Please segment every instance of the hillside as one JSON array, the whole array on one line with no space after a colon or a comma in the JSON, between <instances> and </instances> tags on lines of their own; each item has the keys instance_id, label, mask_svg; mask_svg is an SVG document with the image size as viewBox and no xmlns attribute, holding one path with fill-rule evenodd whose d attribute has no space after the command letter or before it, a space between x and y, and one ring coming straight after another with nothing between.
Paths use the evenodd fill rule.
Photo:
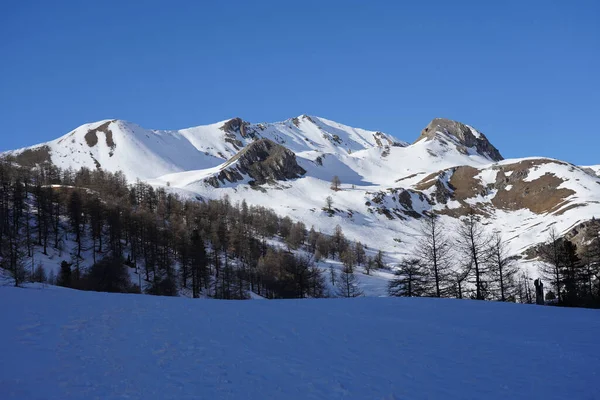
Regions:
<instances>
[{"instance_id":1,"label":"hillside","mask_svg":"<svg viewBox=\"0 0 600 400\"><path fill-rule=\"evenodd\" d=\"M500 232L512 254L522 254L547 239L550 227L563 235L600 213L600 178L595 167L580 167L558 160L542 158L505 159L488 137L471 126L441 118L432 119L412 144L385 133L355 128L319 117L304 115L275 123L250 123L237 118L210 125L171 131L148 130L122 120L107 120L82 126L55 141L3 154L23 165L33 165L48 161L62 168L121 171L130 182L140 179L188 199L220 199L226 196L234 203L245 201L250 205L265 206L326 234L331 234L338 224L349 239L383 251L388 262L395 263L413 252L423 215L427 212L435 212L445 226L454 227L460 218L472 211L479 215L488 232ZM522 260L522 266L537 277L537 264ZM332 191L329 185L335 175L341 179L340 190ZM332 200L332 210L325 210L327 196Z\"/></svg>"},{"instance_id":2,"label":"hillside","mask_svg":"<svg viewBox=\"0 0 600 400\"><path fill-rule=\"evenodd\" d=\"M600 347L596 335L600 328L599 311L442 299L380 299L226 302L81 292L65 289L24 289L0 287L0 303L12 305L1 311L0 352L6 361L0 364L0 399L82 399L86 398L173 399L203 398L212 399L432 399L597 399L597 378L600 373Z\"/></svg>"}]
</instances>

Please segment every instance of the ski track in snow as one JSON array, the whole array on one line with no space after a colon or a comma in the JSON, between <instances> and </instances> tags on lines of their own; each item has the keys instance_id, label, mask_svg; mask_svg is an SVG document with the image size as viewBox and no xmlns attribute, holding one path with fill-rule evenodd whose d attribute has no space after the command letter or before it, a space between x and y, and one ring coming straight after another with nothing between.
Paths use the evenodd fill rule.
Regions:
<instances>
[{"instance_id":1,"label":"ski track in snow","mask_svg":"<svg viewBox=\"0 0 600 400\"><path fill-rule=\"evenodd\" d=\"M82 292L65 289L23 289L0 287L0 303L7 305L0 312L0 352L4 361L0 364L0 399L12 399L319 399L597 399L600 370L600 346L596 335L600 330L600 312L596 310L571 309L444 299L422 299L374 298L285 301L220 301Z\"/></svg>"}]
</instances>

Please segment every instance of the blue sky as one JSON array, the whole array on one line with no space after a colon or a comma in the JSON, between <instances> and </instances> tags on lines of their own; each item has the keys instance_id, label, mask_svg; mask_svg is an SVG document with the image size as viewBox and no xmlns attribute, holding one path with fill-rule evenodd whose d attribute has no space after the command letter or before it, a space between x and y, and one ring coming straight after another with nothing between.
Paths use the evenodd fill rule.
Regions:
<instances>
[{"instance_id":1,"label":"blue sky","mask_svg":"<svg viewBox=\"0 0 600 400\"><path fill-rule=\"evenodd\" d=\"M439 1L417 2L385 1L144 1L78 1L22 1L5 3L0 14L0 112L2 123L0 150L22 147L59 137L82 123L109 118L127 119L148 128L184 128L238 116L253 122L276 121L302 114L318 115L354 126L384 131L411 142L434 116L456 119L481 129L506 157L545 155L581 164L600 164L600 15L600 1Z\"/></svg>"}]
</instances>

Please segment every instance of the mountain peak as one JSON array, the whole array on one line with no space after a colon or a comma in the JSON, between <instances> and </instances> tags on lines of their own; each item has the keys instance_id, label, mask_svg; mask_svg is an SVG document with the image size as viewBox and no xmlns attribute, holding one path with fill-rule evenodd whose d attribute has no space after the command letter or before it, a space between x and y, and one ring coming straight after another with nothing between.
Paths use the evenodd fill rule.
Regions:
<instances>
[{"instance_id":1,"label":"mountain peak","mask_svg":"<svg viewBox=\"0 0 600 400\"><path fill-rule=\"evenodd\" d=\"M471 149L484 156L494 161L500 161L504 159L500 153L489 141L485 135L474 128L470 126L457 121L443 118L434 118L422 131L420 136L415 143L424 140L428 141L435 140L451 141L456 145L461 152L468 153L468 150Z\"/></svg>"}]
</instances>

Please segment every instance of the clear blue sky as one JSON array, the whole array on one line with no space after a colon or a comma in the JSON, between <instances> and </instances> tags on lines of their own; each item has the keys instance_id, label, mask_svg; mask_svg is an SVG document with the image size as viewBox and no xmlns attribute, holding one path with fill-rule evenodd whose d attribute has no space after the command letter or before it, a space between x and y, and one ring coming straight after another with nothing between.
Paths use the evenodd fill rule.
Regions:
<instances>
[{"instance_id":1,"label":"clear blue sky","mask_svg":"<svg viewBox=\"0 0 600 400\"><path fill-rule=\"evenodd\" d=\"M600 1L592 1L370 1L78 1L21 1L4 2L0 14L0 115L2 120L0 151L54 139L83 123L108 118L127 119L148 128L184 128L238 116L253 122L277 121L304 113L321 116L354 126L387 132L411 142L431 119L438 116L459 120L482 130L507 158L542 154L581 164L600 164Z\"/></svg>"}]
</instances>

